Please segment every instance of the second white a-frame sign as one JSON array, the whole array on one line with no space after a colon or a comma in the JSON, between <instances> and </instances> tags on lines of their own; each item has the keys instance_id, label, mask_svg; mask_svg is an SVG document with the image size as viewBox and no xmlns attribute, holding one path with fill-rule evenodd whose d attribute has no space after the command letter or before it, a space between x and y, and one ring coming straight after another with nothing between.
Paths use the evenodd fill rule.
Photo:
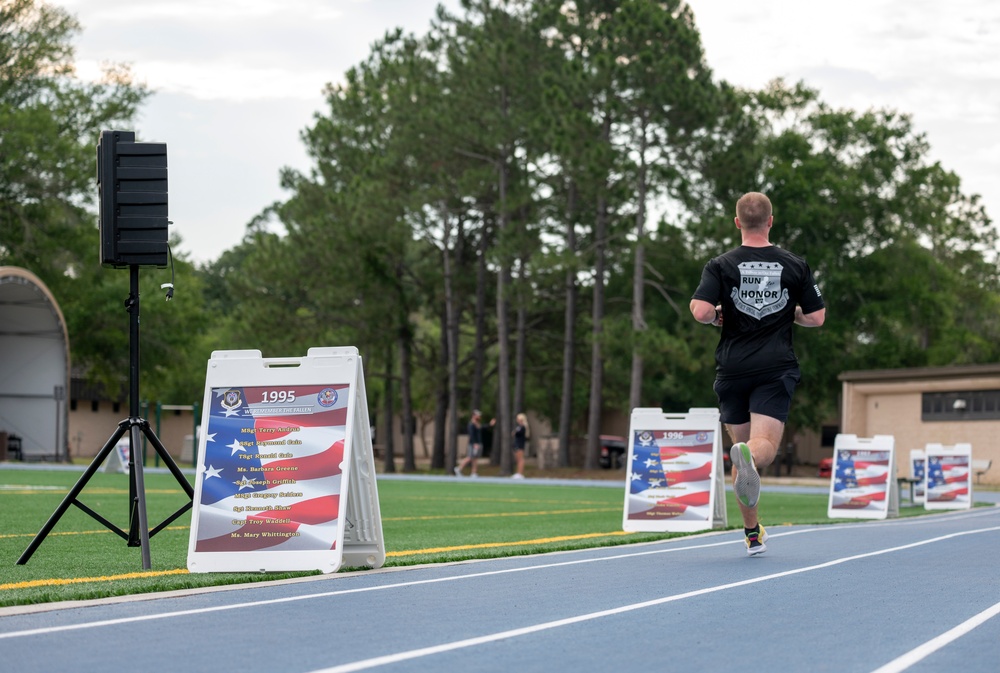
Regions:
<instances>
[{"instance_id":1,"label":"second white a-frame sign","mask_svg":"<svg viewBox=\"0 0 1000 673\"><path fill-rule=\"evenodd\" d=\"M623 519L623 530L631 532L689 532L727 527L727 518L719 410L712 408L691 408L688 413L668 414L657 408L635 408L631 415L628 442L628 456Z\"/></svg>"},{"instance_id":2,"label":"second white a-frame sign","mask_svg":"<svg viewBox=\"0 0 1000 673\"><path fill-rule=\"evenodd\" d=\"M318 570L327 573L346 567L382 567L385 555L362 363L356 348L311 348L304 358L263 358L258 350L215 351L209 361L198 447L198 466L187 564L190 572L236 572Z\"/></svg>"},{"instance_id":3,"label":"second white a-frame sign","mask_svg":"<svg viewBox=\"0 0 1000 673\"><path fill-rule=\"evenodd\" d=\"M896 476L895 447L894 437L889 435L876 435L870 438L862 438L849 434L838 434L835 439L834 459L828 504L828 518L884 519L897 517L899 512L899 490Z\"/></svg>"},{"instance_id":4,"label":"second white a-frame sign","mask_svg":"<svg viewBox=\"0 0 1000 673\"><path fill-rule=\"evenodd\" d=\"M973 490L971 465L972 453L971 444L963 443L947 446L937 443L928 443L924 450L927 463L924 482L925 500L925 510L946 509L966 509L972 507L972 494Z\"/></svg>"}]
</instances>

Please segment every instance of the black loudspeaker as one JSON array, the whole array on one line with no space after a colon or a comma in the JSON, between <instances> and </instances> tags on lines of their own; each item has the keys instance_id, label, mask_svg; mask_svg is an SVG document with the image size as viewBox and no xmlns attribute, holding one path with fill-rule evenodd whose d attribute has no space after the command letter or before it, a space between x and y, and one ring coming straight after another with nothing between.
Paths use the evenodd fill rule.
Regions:
<instances>
[{"instance_id":1,"label":"black loudspeaker","mask_svg":"<svg viewBox=\"0 0 1000 673\"><path fill-rule=\"evenodd\" d=\"M101 246L101 264L106 267L150 266L164 268L168 265L168 209L167 152L165 143L136 143L134 131L104 131L101 135L97 148L97 176L99 196L99 219Z\"/></svg>"},{"instance_id":2,"label":"black loudspeaker","mask_svg":"<svg viewBox=\"0 0 1000 673\"><path fill-rule=\"evenodd\" d=\"M139 411L139 329L140 325L139 268L143 266L166 267L168 263L167 174L166 145L161 143L135 143L135 133L123 131L102 131L97 148L97 174L99 190L101 262L104 267L128 267L130 274L130 295L124 304L129 314L129 417L122 421L87 469L18 560L19 565L25 564L70 506L74 505L127 541L129 547L141 547L143 570L151 569L149 538L192 507L194 490ZM126 434L129 439L129 462L130 488L129 531L124 531L97 512L79 501L78 497L96 471ZM143 471L142 436L150 442L191 500L153 529L148 527Z\"/></svg>"}]
</instances>

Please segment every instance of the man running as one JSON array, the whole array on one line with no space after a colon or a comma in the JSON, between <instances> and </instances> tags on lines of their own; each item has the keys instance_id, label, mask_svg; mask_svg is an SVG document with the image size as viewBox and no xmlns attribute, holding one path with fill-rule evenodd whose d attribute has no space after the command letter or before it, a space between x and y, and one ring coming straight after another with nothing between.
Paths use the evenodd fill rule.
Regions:
<instances>
[{"instance_id":1,"label":"man running","mask_svg":"<svg viewBox=\"0 0 1000 673\"><path fill-rule=\"evenodd\" d=\"M819 328L825 320L825 304L806 260L771 244L768 236L773 223L772 207L767 195L753 191L739 198L734 222L741 234L742 245L706 263L701 280L689 306L695 320L723 328L716 352L716 377L714 388L719 400L721 419L734 443L730 451L733 468L733 487L743 519L748 556L764 553L767 534L758 519L759 470L773 462L780 445L794 390L801 376L792 344L792 324Z\"/></svg>"}]
</instances>

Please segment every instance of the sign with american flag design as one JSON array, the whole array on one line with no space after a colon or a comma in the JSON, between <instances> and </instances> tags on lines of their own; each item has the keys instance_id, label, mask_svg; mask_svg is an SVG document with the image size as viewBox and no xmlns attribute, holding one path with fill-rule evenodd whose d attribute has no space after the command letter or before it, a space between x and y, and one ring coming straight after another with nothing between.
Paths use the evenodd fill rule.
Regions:
<instances>
[{"instance_id":1,"label":"sign with american flag design","mask_svg":"<svg viewBox=\"0 0 1000 673\"><path fill-rule=\"evenodd\" d=\"M925 491L926 485L926 457L924 451L920 449L914 449L910 451L910 462L911 478L917 481L913 485L913 498L916 503L924 503L926 495Z\"/></svg>"},{"instance_id":2,"label":"sign with american flag design","mask_svg":"<svg viewBox=\"0 0 1000 673\"><path fill-rule=\"evenodd\" d=\"M930 443L925 446L926 469L924 478L925 506L926 510L945 509L967 509L972 507L972 444L965 443L948 446L937 443Z\"/></svg>"},{"instance_id":3,"label":"sign with american flag design","mask_svg":"<svg viewBox=\"0 0 1000 673\"><path fill-rule=\"evenodd\" d=\"M370 430L360 357L355 348L312 348L305 358L262 359L259 351L216 351L209 362L199 439L198 466L187 567L193 572L212 572L316 570L335 572L347 559L354 565L381 567L384 557Z\"/></svg>"},{"instance_id":4,"label":"sign with american flag design","mask_svg":"<svg viewBox=\"0 0 1000 673\"><path fill-rule=\"evenodd\" d=\"M838 434L834 445L834 461L828 505L828 517L833 518L849 518L882 519L898 516L899 496L893 436L877 435L871 438L860 438L854 435Z\"/></svg>"},{"instance_id":5,"label":"sign with american flag design","mask_svg":"<svg viewBox=\"0 0 1000 673\"><path fill-rule=\"evenodd\" d=\"M630 421L623 527L624 531L688 532L725 527L727 521L722 450L718 409L693 408L686 414L666 414L660 409L638 408L633 410Z\"/></svg>"}]
</instances>

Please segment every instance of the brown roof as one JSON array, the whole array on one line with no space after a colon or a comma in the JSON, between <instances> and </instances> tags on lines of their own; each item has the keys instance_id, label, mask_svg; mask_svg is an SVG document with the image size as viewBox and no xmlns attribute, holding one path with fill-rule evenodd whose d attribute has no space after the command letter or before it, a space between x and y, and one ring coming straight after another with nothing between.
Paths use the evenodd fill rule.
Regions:
<instances>
[{"instance_id":1,"label":"brown roof","mask_svg":"<svg viewBox=\"0 0 1000 673\"><path fill-rule=\"evenodd\" d=\"M842 373L837 377L841 381L868 381L903 380L981 377L1000 375L1000 362L975 365L960 365L937 367L904 368L892 369L847 371Z\"/></svg>"}]
</instances>

